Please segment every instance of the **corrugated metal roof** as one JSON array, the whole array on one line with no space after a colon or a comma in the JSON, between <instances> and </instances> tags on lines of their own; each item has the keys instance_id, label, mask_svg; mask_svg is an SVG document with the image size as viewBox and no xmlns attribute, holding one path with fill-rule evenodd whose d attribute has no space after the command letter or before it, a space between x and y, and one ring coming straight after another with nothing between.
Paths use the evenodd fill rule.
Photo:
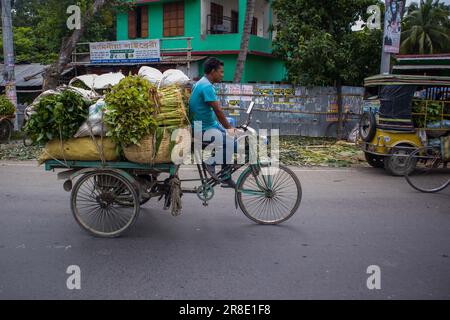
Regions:
<instances>
[{"instance_id":1,"label":"corrugated metal roof","mask_svg":"<svg viewBox=\"0 0 450 320\"><path fill-rule=\"evenodd\" d=\"M16 64L15 69L16 87L38 87L42 86L43 82L42 72L43 72L46 66L38 63L31 64L17 65ZM4 65L0 63L0 71L3 75ZM4 87L4 81L2 78L0 85Z\"/></svg>"},{"instance_id":2,"label":"corrugated metal roof","mask_svg":"<svg viewBox=\"0 0 450 320\"><path fill-rule=\"evenodd\" d=\"M47 65L43 65L38 63L33 63L31 64L21 64L15 65L15 71L16 87L20 87L24 88L29 87L42 87L43 83L43 79L42 75ZM4 80L2 75L4 70L4 64L0 64L0 86L4 86ZM74 68L67 68L63 73L63 75L73 69Z\"/></svg>"}]
</instances>

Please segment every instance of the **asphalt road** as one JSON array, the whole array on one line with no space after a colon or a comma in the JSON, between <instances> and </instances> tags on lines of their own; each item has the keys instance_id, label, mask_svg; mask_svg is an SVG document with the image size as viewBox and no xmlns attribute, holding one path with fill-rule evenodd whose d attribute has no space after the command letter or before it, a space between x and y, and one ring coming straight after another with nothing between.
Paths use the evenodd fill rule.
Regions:
<instances>
[{"instance_id":1,"label":"asphalt road","mask_svg":"<svg viewBox=\"0 0 450 320\"><path fill-rule=\"evenodd\" d=\"M281 299L450 299L450 188L439 194L421 194L411 189L402 178L391 177L378 170L370 168L344 169L316 169L294 168L303 185L303 200L297 215L281 226L257 226L234 208L233 195L230 190L221 190L208 208L204 208L195 196L185 195L183 215L175 218L162 209L162 204L152 200L142 210L138 222L126 237L109 240L94 238L85 233L74 221L69 208L69 194L62 190L62 182L56 180L56 174L46 171L32 163L0 163L0 299ZM69 276L66 272L69 265L78 265L81 271L81 290L69 290L65 284ZM373 264L380 267L381 289L369 290L366 283L369 276L366 269Z\"/></svg>"}]
</instances>

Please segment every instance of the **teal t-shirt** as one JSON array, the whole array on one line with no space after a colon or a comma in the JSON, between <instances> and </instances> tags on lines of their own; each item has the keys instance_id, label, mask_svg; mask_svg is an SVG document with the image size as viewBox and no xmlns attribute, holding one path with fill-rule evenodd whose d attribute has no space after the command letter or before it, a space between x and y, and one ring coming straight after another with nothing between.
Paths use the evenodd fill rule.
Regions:
<instances>
[{"instance_id":1,"label":"teal t-shirt","mask_svg":"<svg viewBox=\"0 0 450 320\"><path fill-rule=\"evenodd\" d=\"M189 110L191 122L193 127L195 121L202 121L202 130L205 131L214 128L218 128L218 121L214 111L212 107L207 103L218 101L218 99L214 88L210 81L205 77L204 77L194 85L189 103Z\"/></svg>"}]
</instances>

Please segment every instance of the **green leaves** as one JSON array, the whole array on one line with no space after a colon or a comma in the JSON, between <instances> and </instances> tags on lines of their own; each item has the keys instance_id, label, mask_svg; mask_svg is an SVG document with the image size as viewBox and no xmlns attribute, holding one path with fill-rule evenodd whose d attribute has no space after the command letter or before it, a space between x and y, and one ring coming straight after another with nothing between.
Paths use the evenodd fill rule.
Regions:
<instances>
[{"instance_id":1,"label":"green leaves","mask_svg":"<svg viewBox=\"0 0 450 320\"><path fill-rule=\"evenodd\" d=\"M142 138L152 132L156 127L156 122L154 117L155 107L152 96L156 93L156 88L143 78L138 76L128 76L115 86L105 95L105 101L107 106L104 119L111 131L109 135L117 144L132 145L137 145Z\"/></svg>"},{"instance_id":2,"label":"green leaves","mask_svg":"<svg viewBox=\"0 0 450 320\"><path fill-rule=\"evenodd\" d=\"M359 18L367 19L366 9L373 4L382 4L377 0L330 0L325 7L322 2L314 0L275 0L274 6L279 22L275 28L277 35L274 45L275 53L286 61L286 65L290 82L308 86L321 85L319 86L334 85L335 81L340 80L346 85L362 85L364 77L378 73L382 37L380 31L364 29L360 31L353 31L352 28Z\"/></svg>"},{"instance_id":3,"label":"green leaves","mask_svg":"<svg viewBox=\"0 0 450 320\"><path fill-rule=\"evenodd\" d=\"M7 116L15 114L15 108L12 102L4 95L0 95L0 116Z\"/></svg>"},{"instance_id":4,"label":"green leaves","mask_svg":"<svg viewBox=\"0 0 450 320\"><path fill-rule=\"evenodd\" d=\"M69 90L66 90L60 93L43 97L37 104L34 110L35 112L25 126L26 133L37 143L44 143L53 139L57 139L61 138L65 140L72 138L83 122L87 119L88 113L87 105L79 94Z\"/></svg>"},{"instance_id":5,"label":"green leaves","mask_svg":"<svg viewBox=\"0 0 450 320\"><path fill-rule=\"evenodd\" d=\"M66 12L68 5L80 5L83 16L87 9L91 10L94 0L15 0L12 4L12 18L14 26L14 37L16 56L16 62L29 63L36 62L47 64L54 62L58 57L60 50L62 39L68 36L71 32L66 25L66 21L69 16ZM91 42L115 40L115 13L118 8L119 3L124 7L130 3L117 0L107 0L109 4L104 7L96 16L87 23L84 35L80 42ZM0 48L0 57L3 57L3 52ZM0 36L0 44L2 40Z\"/></svg>"},{"instance_id":6,"label":"green leaves","mask_svg":"<svg viewBox=\"0 0 450 320\"><path fill-rule=\"evenodd\" d=\"M444 4L443 2L430 0L426 0L419 7L413 3L408 9L408 13L403 20L403 26L401 48L401 53L414 54L424 54L445 53L450 51L450 6Z\"/></svg>"}]
</instances>

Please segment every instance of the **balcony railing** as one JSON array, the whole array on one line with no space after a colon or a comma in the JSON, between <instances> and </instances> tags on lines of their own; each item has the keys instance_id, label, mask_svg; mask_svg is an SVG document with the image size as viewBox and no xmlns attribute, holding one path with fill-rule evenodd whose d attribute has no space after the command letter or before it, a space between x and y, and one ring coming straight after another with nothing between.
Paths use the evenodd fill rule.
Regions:
<instances>
[{"instance_id":1,"label":"balcony railing","mask_svg":"<svg viewBox=\"0 0 450 320\"><path fill-rule=\"evenodd\" d=\"M239 23L237 18L233 19L234 18L224 16L220 17L211 15L207 15L207 33L210 34L234 34L238 33L238 25Z\"/></svg>"}]
</instances>

